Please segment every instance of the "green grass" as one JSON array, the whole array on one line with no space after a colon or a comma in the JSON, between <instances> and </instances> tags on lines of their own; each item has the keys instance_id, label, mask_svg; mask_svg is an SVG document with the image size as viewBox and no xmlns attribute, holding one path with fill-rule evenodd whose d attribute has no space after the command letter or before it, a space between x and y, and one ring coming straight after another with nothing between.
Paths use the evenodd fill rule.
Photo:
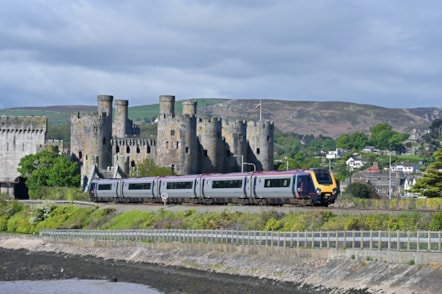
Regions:
<instances>
[{"instance_id":1,"label":"green grass","mask_svg":"<svg viewBox=\"0 0 442 294\"><path fill-rule=\"evenodd\" d=\"M123 229L217 229L242 230L293 231L364 230L390 230L395 231L438 230L442 229L441 225L442 213L426 214L428 213L406 212L395 215L379 213L373 213L360 215L350 214L335 214L329 211L294 212L284 213L273 211L268 211L260 213L234 212L202 212L191 209L179 212L175 212L161 208L155 211L148 211L134 210L121 213L117 213L115 209L94 207L80 207L73 205L56 206L50 203L34 206L25 205L14 201L0 200L0 231L4 232L25 234L38 233L40 229L46 228L53 229L106 229L110 230Z\"/></svg>"}]
</instances>

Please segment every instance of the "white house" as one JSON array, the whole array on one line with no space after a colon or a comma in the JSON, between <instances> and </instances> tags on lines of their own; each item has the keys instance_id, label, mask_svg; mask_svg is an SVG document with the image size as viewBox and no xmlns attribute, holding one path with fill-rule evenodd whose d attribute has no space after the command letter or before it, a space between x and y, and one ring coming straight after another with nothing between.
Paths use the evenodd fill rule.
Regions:
<instances>
[{"instance_id":1,"label":"white house","mask_svg":"<svg viewBox=\"0 0 442 294\"><path fill-rule=\"evenodd\" d=\"M367 161L366 161L362 159L358 159L351 157L347 159L346 164L348 166L352 168L353 169L358 169L362 167L367 164Z\"/></svg>"},{"instance_id":2,"label":"white house","mask_svg":"<svg viewBox=\"0 0 442 294\"><path fill-rule=\"evenodd\" d=\"M330 151L326 154L326 158L329 159L336 159L341 158L342 154L343 156L344 150L342 149L337 149L334 151Z\"/></svg>"},{"instance_id":3,"label":"white house","mask_svg":"<svg viewBox=\"0 0 442 294\"><path fill-rule=\"evenodd\" d=\"M392 171L397 172L402 172L407 174L411 174L415 173L417 169L417 165L414 163L401 163L403 164L399 164L392 166Z\"/></svg>"}]
</instances>

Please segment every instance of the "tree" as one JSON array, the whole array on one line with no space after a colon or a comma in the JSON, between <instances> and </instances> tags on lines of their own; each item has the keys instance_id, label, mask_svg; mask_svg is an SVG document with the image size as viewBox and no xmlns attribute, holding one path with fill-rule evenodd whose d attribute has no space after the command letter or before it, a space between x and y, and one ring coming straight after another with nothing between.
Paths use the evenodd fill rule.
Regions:
<instances>
[{"instance_id":1,"label":"tree","mask_svg":"<svg viewBox=\"0 0 442 294\"><path fill-rule=\"evenodd\" d=\"M171 169L164 167L160 167L156 165L152 159L147 158L147 159L136 165L136 167L130 172L129 177L139 177L160 176L164 176L173 175L173 173Z\"/></svg>"},{"instance_id":2,"label":"tree","mask_svg":"<svg viewBox=\"0 0 442 294\"><path fill-rule=\"evenodd\" d=\"M339 148L346 149L350 149L352 148L350 135L346 134L342 134L344 135L340 135L336 140L336 147Z\"/></svg>"},{"instance_id":3,"label":"tree","mask_svg":"<svg viewBox=\"0 0 442 294\"><path fill-rule=\"evenodd\" d=\"M412 187L412 192L418 193L423 196L430 197L442 197L442 148L440 148L434 152L433 156L435 161L430 164L427 168L422 178L417 179L416 184Z\"/></svg>"},{"instance_id":4,"label":"tree","mask_svg":"<svg viewBox=\"0 0 442 294\"><path fill-rule=\"evenodd\" d=\"M36 154L32 154L25 156L20 160L18 169L17 170L26 181L26 185L28 188L30 197L34 199L38 199L42 196L39 192L45 187L74 187L79 185L80 181L80 171L76 162L71 162L65 155L61 155L55 152L46 150Z\"/></svg>"},{"instance_id":5,"label":"tree","mask_svg":"<svg viewBox=\"0 0 442 294\"><path fill-rule=\"evenodd\" d=\"M371 134L370 143L377 148L385 150L385 149L394 150L401 152L403 148L402 142L409 136L406 134L402 134L394 131L390 125L386 123L380 123L370 128Z\"/></svg>"},{"instance_id":6,"label":"tree","mask_svg":"<svg viewBox=\"0 0 442 294\"><path fill-rule=\"evenodd\" d=\"M351 195L354 197L361 198L376 198L377 194L374 188L371 184L367 184L356 182L355 183L351 183L346 189L346 191L351 191Z\"/></svg>"}]
</instances>

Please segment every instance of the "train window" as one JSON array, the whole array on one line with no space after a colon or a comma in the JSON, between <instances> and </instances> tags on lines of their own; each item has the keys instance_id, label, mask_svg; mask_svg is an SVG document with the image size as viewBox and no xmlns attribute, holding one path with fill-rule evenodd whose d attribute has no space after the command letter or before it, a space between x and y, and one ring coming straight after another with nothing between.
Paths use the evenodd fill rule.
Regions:
<instances>
[{"instance_id":1,"label":"train window","mask_svg":"<svg viewBox=\"0 0 442 294\"><path fill-rule=\"evenodd\" d=\"M98 186L98 190L112 190L112 184L99 184Z\"/></svg>"},{"instance_id":2,"label":"train window","mask_svg":"<svg viewBox=\"0 0 442 294\"><path fill-rule=\"evenodd\" d=\"M243 184L243 180L217 180L212 182L212 187L213 189L232 188L241 188Z\"/></svg>"},{"instance_id":3,"label":"train window","mask_svg":"<svg viewBox=\"0 0 442 294\"><path fill-rule=\"evenodd\" d=\"M151 183L149 182L147 183L129 183L128 190L149 190L151 187Z\"/></svg>"},{"instance_id":4,"label":"train window","mask_svg":"<svg viewBox=\"0 0 442 294\"><path fill-rule=\"evenodd\" d=\"M264 183L264 187L266 188L277 187L289 187L290 185L290 179L288 178L278 178L274 179L265 179Z\"/></svg>"},{"instance_id":5,"label":"train window","mask_svg":"<svg viewBox=\"0 0 442 294\"><path fill-rule=\"evenodd\" d=\"M192 189L193 185L193 181L188 181L184 182L167 182L167 189Z\"/></svg>"}]
</instances>

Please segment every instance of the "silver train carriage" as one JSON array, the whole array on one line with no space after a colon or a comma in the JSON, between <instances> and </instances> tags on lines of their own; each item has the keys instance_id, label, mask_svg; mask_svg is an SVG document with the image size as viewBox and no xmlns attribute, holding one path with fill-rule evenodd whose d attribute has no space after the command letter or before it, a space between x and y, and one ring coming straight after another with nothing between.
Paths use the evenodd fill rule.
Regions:
<instances>
[{"instance_id":1,"label":"silver train carriage","mask_svg":"<svg viewBox=\"0 0 442 294\"><path fill-rule=\"evenodd\" d=\"M91 200L97 202L156 202L179 203L218 204L238 203L245 204L275 205L290 204L307 204L322 205L321 196L317 194L310 173L303 171L280 171L216 174L204 174L181 176L151 177L122 179L96 179L92 180L89 191Z\"/></svg>"}]
</instances>

